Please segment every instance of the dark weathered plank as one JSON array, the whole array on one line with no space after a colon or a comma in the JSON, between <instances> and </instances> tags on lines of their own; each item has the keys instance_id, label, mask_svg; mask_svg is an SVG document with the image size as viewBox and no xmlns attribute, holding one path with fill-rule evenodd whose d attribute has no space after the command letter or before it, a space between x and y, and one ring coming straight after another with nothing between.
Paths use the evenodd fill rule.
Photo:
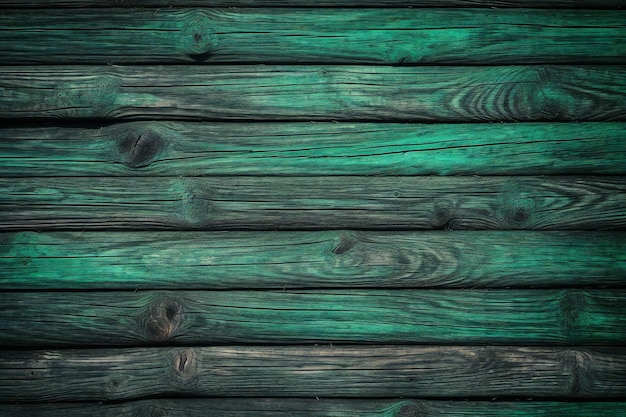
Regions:
<instances>
[{"instance_id":1,"label":"dark weathered plank","mask_svg":"<svg viewBox=\"0 0 626 417\"><path fill-rule=\"evenodd\" d=\"M626 285L626 234L601 232L480 232L364 232L342 231L307 232L230 232L112 232L3 233L0 237L0 290L13 289L234 289L359 288L414 288L437 287L461 288L536 287Z\"/></svg>"},{"instance_id":2,"label":"dark weathered plank","mask_svg":"<svg viewBox=\"0 0 626 417\"><path fill-rule=\"evenodd\" d=\"M28 10L7 11L0 15L0 49L3 53L3 64L23 64L60 63L71 64L211 62L234 63L265 63L398 64L432 63L443 64L495 64L574 63L613 64L626 63L626 11L526 10L523 14L516 10L444 9L196 9L96 9L46 10L36 14Z\"/></svg>"},{"instance_id":3,"label":"dark weathered plank","mask_svg":"<svg viewBox=\"0 0 626 417\"><path fill-rule=\"evenodd\" d=\"M110 404L98 403L4 404L0 404L0 417L67 417L91 417L95 416L108 417L134 416L187 417L206 417L209 409L211 414L227 417L253 416L260 417L286 416L295 417L454 417L546 417L597 417L601 416L626 417L626 402L580 402L512 401L501 402L477 401L448 401L401 399L395 400L347 399L331 399L319 398L219 398L197 399L161 399L141 400Z\"/></svg>"},{"instance_id":4,"label":"dark weathered plank","mask_svg":"<svg viewBox=\"0 0 626 417\"><path fill-rule=\"evenodd\" d=\"M256 291L94 292L12 292L3 294L0 313L0 346L63 346L146 345L157 342L168 342L176 345L226 343L304 343L328 341L358 343L392 343L571 344L622 344L626 342L626 318L623 307L626 303L626 291L621 289L503 290L349 290Z\"/></svg>"},{"instance_id":5,"label":"dark weathered plank","mask_svg":"<svg viewBox=\"0 0 626 417\"><path fill-rule=\"evenodd\" d=\"M86 230L91 229L205 229L363 229L567 229L571 230L622 229L626 226L626 181L620 176L603 177L375 177L314 177L114 178L109 177L77 178L50 177L0 179L0 228L5 231L19 230L62 229Z\"/></svg>"},{"instance_id":6,"label":"dark weathered plank","mask_svg":"<svg viewBox=\"0 0 626 417\"><path fill-rule=\"evenodd\" d=\"M0 176L114 176L283 175L412 175L435 174L439 175L582 174L626 174L626 123L543 123L465 124L279 123L219 123L131 122L94 128L33 127L0 129Z\"/></svg>"},{"instance_id":7,"label":"dark weathered plank","mask_svg":"<svg viewBox=\"0 0 626 417\"><path fill-rule=\"evenodd\" d=\"M274 6L283 7L287 6L300 7L336 7L345 6L378 7L472 7L494 8L525 7L550 8L622 8L626 7L624 0L375 0L252 0L0 0L0 8L61 7L154 7L251 7Z\"/></svg>"},{"instance_id":8,"label":"dark weathered plank","mask_svg":"<svg viewBox=\"0 0 626 417\"><path fill-rule=\"evenodd\" d=\"M85 350L4 351L0 361L0 401L93 400L117 400L160 395L229 396L334 397L388 398L393 397L512 397L623 398L626 394L626 354L622 348L597 348L514 347L390 346L360 347L324 345L304 347L241 347L164 348Z\"/></svg>"},{"instance_id":9,"label":"dark weathered plank","mask_svg":"<svg viewBox=\"0 0 626 417\"><path fill-rule=\"evenodd\" d=\"M165 118L171 119L288 120L390 120L443 122L484 121L601 121L626 120L626 66L577 67L573 66L378 67L320 66L254 66L236 66L90 67L87 71L84 66L24 67L0 67L0 118L55 118L72 119L115 118L138 119Z\"/></svg>"}]
</instances>

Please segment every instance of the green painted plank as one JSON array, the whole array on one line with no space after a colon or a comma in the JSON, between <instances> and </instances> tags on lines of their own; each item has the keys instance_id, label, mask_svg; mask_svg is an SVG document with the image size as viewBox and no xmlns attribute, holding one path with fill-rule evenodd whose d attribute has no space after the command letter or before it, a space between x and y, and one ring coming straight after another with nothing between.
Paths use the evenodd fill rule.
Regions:
<instances>
[{"instance_id":1,"label":"green painted plank","mask_svg":"<svg viewBox=\"0 0 626 417\"><path fill-rule=\"evenodd\" d=\"M251 7L274 6L283 7L287 6L298 7L333 7L348 6L371 7L471 7L493 8L526 7L551 8L622 8L626 7L624 0L375 0L236 0L0 0L0 8L13 7L25 8L34 7L38 8L45 7L169 7Z\"/></svg>"},{"instance_id":2,"label":"green painted plank","mask_svg":"<svg viewBox=\"0 0 626 417\"><path fill-rule=\"evenodd\" d=\"M626 234L601 232L480 232L364 232L342 231L304 232L106 232L0 233L0 289L253 289L342 288L503 288L624 285L626 281Z\"/></svg>"},{"instance_id":3,"label":"green painted plank","mask_svg":"<svg viewBox=\"0 0 626 417\"><path fill-rule=\"evenodd\" d=\"M54 177L0 179L0 228L4 231L31 230L154 230L163 229L212 230L245 229L269 230L278 229L467 229L617 230L626 228L626 181L621 176L589 177L382 177L322 176L318 177L254 177L126 178L112 177L74 178Z\"/></svg>"},{"instance_id":4,"label":"green painted plank","mask_svg":"<svg viewBox=\"0 0 626 417\"><path fill-rule=\"evenodd\" d=\"M623 307L626 302L626 291L622 289L460 290L346 290L207 291L75 292L13 292L4 294L0 316L0 346L140 346L165 342L177 345L192 345L234 343L274 343L287 344L331 341L344 343L519 344L626 344L626 315Z\"/></svg>"},{"instance_id":5,"label":"green painted plank","mask_svg":"<svg viewBox=\"0 0 626 417\"><path fill-rule=\"evenodd\" d=\"M27 67L0 67L0 118L47 118L80 119L107 118L148 119L157 118L207 120L225 119L232 120L363 120L448 122L479 121L609 121L626 120L626 66L579 67L575 66L376 67L350 66L187 66L85 67L81 66Z\"/></svg>"},{"instance_id":6,"label":"green painted plank","mask_svg":"<svg viewBox=\"0 0 626 417\"><path fill-rule=\"evenodd\" d=\"M626 417L626 402L620 402L500 401L496 402L480 401L446 401L409 399L385 400L357 399L328 399L319 397L298 399L286 398L251 398L161 399L140 400L109 404L97 403L0 404L0 417L22 416L35 417L51 417L62 416L85 417L156 416L205 417L210 409L211 413L224 417L239 417L243 416L270 417L279 416L302 417L468 417L476 416L493 417Z\"/></svg>"},{"instance_id":7,"label":"green painted plank","mask_svg":"<svg viewBox=\"0 0 626 417\"><path fill-rule=\"evenodd\" d=\"M211 62L249 63L412 64L504 64L559 63L626 64L626 11L529 10L434 9L172 9L155 10L149 9L94 9L46 10L36 14L29 10L13 10L0 14L0 44L4 64L71 64Z\"/></svg>"},{"instance_id":8,"label":"green painted plank","mask_svg":"<svg viewBox=\"0 0 626 417\"><path fill-rule=\"evenodd\" d=\"M320 175L517 175L626 174L626 123L538 123L468 124L274 123L219 123L131 122L93 128L69 127L33 127L0 129L0 176L143 176L260 175L297 176Z\"/></svg>"},{"instance_id":9,"label":"green painted plank","mask_svg":"<svg viewBox=\"0 0 626 417\"><path fill-rule=\"evenodd\" d=\"M287 416L294 417L473 417L597 417L601 416L626 417L626 402L576 402L520 401L512 402L415 400L411 399L385 400L355 399L328 399L319 397L302 399L282 398L260 398L156 399L132 401L111 404L95 403L0 404L0 416L5 417L21 416L36 417L51 417L62 416L85 417L156 416L205 417L208 409L216 415L224 417L254 416L259 417Z\"/></svg>"},{"instance_id":10,"label":"green painted plank","mask_svg":"<svg viewBox=\"0 0 626 417\"><path fill-rule=\"evenodd\" d=\"M267 396L320 398L331 397L387 398L400 397L465 397L602 398L623 398L626 394L626 355L622 348L558 348L554 347L388 346L362 347L326 345L298 347L246 347L220 346L189 348L168 348L88 350L36 350L4 351L0 361L0 401L119 400L163 395L263 397Z\"/></svg>"}]
</instances>

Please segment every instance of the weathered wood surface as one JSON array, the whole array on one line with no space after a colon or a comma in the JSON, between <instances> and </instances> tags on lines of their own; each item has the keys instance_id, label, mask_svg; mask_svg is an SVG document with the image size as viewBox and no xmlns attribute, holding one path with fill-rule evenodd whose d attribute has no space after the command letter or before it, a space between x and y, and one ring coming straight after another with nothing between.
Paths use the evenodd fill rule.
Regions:
<instances>
[{"instance_id":1,"label":"weathered wood surface","mask_svg":"<svg viewBox=\"0 0 626 417\"><path fill-rule=\"evenodd\" d=\"M574 63L613 64L626 63L626 11L528 10L521 14L519 10L444 9L201 9L168 9L156 10L150 9L90 9L48 10L37 13L27 10L6 11L0 17L0 49L3 54L3 64L69 64L217 62L234 63L283 63L287 62L345 64L491 64Z\"/></svg>"},{"instance_id":2,"label":"weathered wood surface","mask_svg":"<svg viewBox=\"0 0 626 417\"><path fill-rule=\"evenodd\" d=\"M271 343L284 344L322 342L376 343L551 344L624 344L626 340L626 318L623 307L626 302L626 291L620 289L498 290L347 290L256 291L236 291L44 292L12 292L3 294L0 315L0 346L137 346L163 342L179 345L202 345L220 343Z\"/></svg>"},{"instance_id":3,"label":"weathered wood surface","mask_svg":"<svg viewBox=\"0 0 626 417\"><path fill-rule=\"evenodd\" d=\"M195 399L160 399L140 400L109 404L99 403L11 404L0 404L0 417L65 417L70 415L74 417L91 417L95 416L110 417L133 416L188 417L206 417L208 412L223 417L255 416L260 417L288 416L293 417L419 417L546 417L597 417L601 416L626 417L626 402L558 402L544 401L540 402L526 401L448 401L401 399L394 400L348 399L328 399L327 398L217 398Z\"/></svg>"},{"instance_id":4,"label":"weathered wood surface","mask_svg":"<svg viewBox=\"0 0 626 417\"><path fill-rule=\"evenodd\" d=\"M344 6L375 7L467 7L500 8L518 7L527 8L531 7L542 8L603 8L620 9L626 7L626 2L622 0L375 0L265 0L0 0L0 8L82 7L150 7L154 8L177 7L260 7L264 6L281 7L309 7L313 6L322 7L340 7Z\"/></svg>"},{"instance_id":5,"label":"weathered wood surface","mask_svg":"<svg viewBox=\"0 0 626 417\"><path fill-rule=\"evenodd\" d=\"M31 289L235 289L372 288L471 288L597 286L622 286L626 284L626 234L601 232L480 232L365 232L343 231L301 232L229 232L110 232L2 233L0 237L0 290Z\"/></svg>"},{"instance_id":6,"label":"weathered wood surface","mask_svg":"<svg viewBox=\"0 0 626 417\"><path fill-rule=\"evenodd\" d=\"M611 121L626 120L626 66L486 66L462 67L270 66L247 66L176 66L90 67L87 74L84 66L29 67L17 66L0 68L0 118L16 119L45 118L78 119L111 118L135 119L252 120L306 121L313 120L365 120L446 122L483 121Z\"/></svg>"},{"instance_id":7,"label":"weathered wood surface","mask_svg":"<svg viewBox=\"0 0 626 417\"><path fill-rule=\"evenodd\" d=\"M125 176L278 175L282 176L335 175L511 175L626 174L626 123L519 123L497 124L289 123L219 123L131 122L92 128L70 127L29 127L0 129L0 176Z\"/></svg>"},{"instance_id":8,"label":"weathered wood surface","mask_svg":"<svg viewBox=\"0 0 626 417\"><path fill-rule=\"evenodd\" d=\"M544 398L623 398L626 394L626 353L620 348L493 347L415 346L388 346L362 347L325 345L294 347L221 347L83 350L4 351L0 361L0 401L119 400L163 395L260 397L267 396L320 398L333 397L395 398L400 397L463 398L523 397Z\"/></svg>"},{"instance_id":9,"label":"weathered wood surface","mask_svg":"<svg viewBox=\"0 0 626 417\"><path fill-rule=\"evenodd\" d=\"M53 177L0 179L0 228L5 231L28 230L118 230L198 229L203 230L252 229L262 230L283 229L471 229L618 230L626 227L626 181L621 176L597 177L375 177L321 176L317 177L267 177L119 178L113 177L73 178Z\"/></svg>"}]
</instances>

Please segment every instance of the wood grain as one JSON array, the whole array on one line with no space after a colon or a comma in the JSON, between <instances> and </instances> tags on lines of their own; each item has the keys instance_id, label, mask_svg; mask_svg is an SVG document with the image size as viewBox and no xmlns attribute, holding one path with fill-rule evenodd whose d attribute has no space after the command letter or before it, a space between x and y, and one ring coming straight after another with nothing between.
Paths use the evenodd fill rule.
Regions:
<instances>
[{"instance_id":1,"label":"wood grain","mask_svg":"<svg viewBox=\"0 0 626 417\"><path fill-rule=\"evenodd\" d=\"M626 182L623 177L361 177L320 177L115 178L111 177L77 178L52 177L0 179L0 228L4 231L27 230L157 230L161 229L210 230L255 229L260 230L287 229L466 229L621 230L626 226Z\"/></svg>"},{"instance_id":2,"label":"wood grain","mask_svg":"<svg viewBox=\"0 0 626 417\"><path fill-rule=\"evenodd\" d=\"M526 7L547 8L577 8L600 9L604 8L619 9L626 7L624 0L380 0L374 1L366 0L229 0L0 0L0 8L82 7L148 7L155 8L178 7L260 7L264 6L293 7L347 7L425 7L470 7L493 8Z\"/></svg>"},{"instance_id":3,"label":"wood grain","mask_svg":"<svg viewBox=\"0 0 626 417\"><path fill-rule=\"evenodd\" d=\"M322 342L376 343L549 344L622 344L626 341L626 317L623 313L626 291L620 289L512 290L345 290L256 291L220 291L64 292L11 292L3 295L0 325L0 346L102 346L111 345L138 346L166 342L178 345L190 345L234 343L271 343L284 344Z\"/></svg>"},{"instance_id":4,"label":"wood grain","mask_svg":"<svg viewBox=\"0 0 626 417\"><path fill-rule=\"evenodd\" d=\"M268 396L320 398L331 397L386 398L394 397L471 398L497 397L570 398L624 398L626 387L623 375L626 370L626 356L621 348L596 348L515 347L393 346L357 347L325 345L301 347L236 347L228 346L137 349L6 351L0 359L0 401L122 400L150 396L176 395L193 396Z\"/></svg>"},{"instance_id":5,"label":"wood grain","mask_svg":"<svg viewBox=\"0 0 626 417\"><path fill-rule=\"evenodd\" d=\"M152 9L90 9L50 10L35 14L28 10L11 10L0 15L0 45L4 64L69 64L217 62L228 63L430 64L530 64L561 63L626 64L626 11L530 10L521 13L517 10L439 9L257 9L164 9L156 11Z\"/></svg>"},{"instance_id":6,"label":"wood grain","mask_svg":"<svg viewBox=\"0 0 626 417\"><path fill-rule=\"evenodd\" d=\"M41 176L163 176L248 175L271 176L354 175L542 175L602 174L626 175L626 123L567 123L450 124L334 123L220 123L131 122L90 128L74 127L29 127L0 129L0 177Z\"/></svg>"},{"instance_id":7,"label":"wood grain","mask_svg":"<svg viewBox=\"0 0 626 417\"><path fill-rule=\"evenodd\" d=\"M103 417L137 416L184 417L205 417L208 410L222 417L240 417L244 415L253 415L257 417L291 416L296 417L457 417L481 416L486 417L543 417L547 415L554 417L588 417L601 416L626 417L626 402L596 402L500 401L496 402L480 401L447 401L407 399L389 400L354 399L329 399L320 398L235 398L179 399L158 399L130 401L110 404L100 403L0 404L0 417L12 417L18 415L24 417L65 417L69 415L76 417L91 417L95 415Z\"/></svg>"},{"instance_id":8,"label":"wood grain","mask_svg":"<svg viewBox=\"0 0 626 417\"><path fill-rule=\"evenodd\" d=\"M384 67L348 66L253 66L174 66L90 67L87 74L84 66L39 67L7 66L0 68L0 118L11 119L51 118L72 119L122 118L127 119L254 120L302 121L317 120L385 120L437 122L551 121L626 121L626 66L599 66L589 67L567 66Z\"/></svg>"},{"instance_id":9,"label":"wood grain","mask_svg":"<svg viewBox=\"0 0 626 417\"><path fill-rule=\"evenodd\" d=\"M0 290L31 289L44 290L67 289L241 289L406 288L509 288L626 285L626 237L624 233L588 232L521 232L482 231L388 232L324 231L320 232L229 232L105 232L5 233L0 235Z\"/></svg>"}]
</instances>

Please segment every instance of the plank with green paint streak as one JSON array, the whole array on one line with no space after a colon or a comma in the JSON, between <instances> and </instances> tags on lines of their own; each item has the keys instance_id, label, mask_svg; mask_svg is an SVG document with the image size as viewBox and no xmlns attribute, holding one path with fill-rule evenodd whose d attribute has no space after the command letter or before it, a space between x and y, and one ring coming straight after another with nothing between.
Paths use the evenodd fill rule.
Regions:
<instances>
[{"instance_id":1,"label":"plank with green paint streak","mask_svg":"<svg viewBox=\"0 0 626 417\"><path fill-rule=\"evenodd\" d=\"M41 233L25 232L0 234L0 289L57 289L257 289L386 288L473 288L595 286L622 286L626 284L626 234L602 232L480 232L365 232L343 231L301 232L227 232L67 232Z\"/></svg>"},{"instance_id":2,"label":"plank with green paint streak","mask_svg":"<svg viewBox=\"0 0 626 417\"><path fill-rule=\"evenodd\" d=\"M210 230L245 229L267 230L280 229L470 229L617 230L626 228L626 181L621 176L591 177L369 177L362 176L304 177L247 177L176 177L140 178L96 177L90 178L70 177L12 178L0 179L0 228L4 231L31 230L157 230L161 229Z\"/></svg>"},{"instance_id":3,"label":"plank with green paint streak","mask_svg":"<svg viewBox=\"0 0 626 417\"><path fill-rule=\"evenodd\" d=\"M253 63L409 64L498 64L565 63L626 64L626 11L525 10L437 9L257 9L167 9L156 11L149 9L93 9L47 10L34 14L29 10L13 10L0 14L0 45L4 64L71 64L212 62Z\"/></svg>"},{"instance_id":4,"label":"plank with green paint streak","mask_svg":"<svg viewBox=\"0 0 626 417\"><path fill-rule=\"evenodd\" d=\"M446 122L509 121L611 121L626 120L626 66L546 66L402 67L328 66L187 66L164 66L98 67L64 66L43 67L7 66L0 68L0 118L11 119L50 118L74 119L115 118L133 119L250 120L308 121L313 120L365 120Z\"/></svg>"},{"instance_id":5,"label":"plank with green paint streak","mask_svg":"<svg viewBox=\"0 0 626 417\"><path fill-rule=\"evenodd\" d=\"M626 403L618 402L549 402L543 401L509 402L410 400L378 400L356 399L349 400L325 399L309 399L272 398L266 399L230 398L218 399L166 399L133 401L117 404L72 403L0 405L0 416L5 417L19 415L24 417L55 416L93 417L95 415L106 417L133 416L192 417L207 416L207 410L224 417L239 417L243 415L253 415L259 417L287 416L302 417L352 417L356 415L363 417L467 417L477 416L488 417L592 417L602 416L621 417L626 416Z\"/></svg>"},{"instance_id":6,"label":"plank with green paint streak","mask_svg":"<svg viewBox=\"0 0 626 417\"><path fill-rule=\"evenodd\" d=\"M626 343L626 317L623 306L626 302L626 291L622 289L462 290L345 290L256 291L26 292L4 293L0 315L0 346L142 346L157 343L188 345L235 343L277 343L284 344L321 342L364 343L562 344L613 345Z\"/></svg>"},{"instance_id":7,"label":"plank with green paint streak","mask_svg":"<svg viewBox=\"0 0 626 417\"><path fill-rule=\"evenodd\" d=\"M34 350L4 351L0 361L0 402L25 401L118 400L169 395L199 396L288 397L340 397L385 398L401 397L462 398L522 397L545 398L587 398L618 399L626 396L626 355L622 348L580 348L489 346L381 346L365 347L325 345L292 347L230 346L85 350Z\"/></svg>"},{"instance_id":8,"label":"plank with green paint streak","mask_svg":"<svg viewBox=\"0 0 626 417\"><path fill-rule=\"evenodd\" d=\"M375 0L235 0L0 0L0 8L83 7L149 7L154 8L177 7L260 7L264 6L293 7L339 7L343 6L376 7L466 7L489 8L525 8L529 7L544 8L577 8L600 9L604 8L619 9L626 7L624 0Z\"/></svg>"},{"instance_id":9,"label":"plank with green paint streak","mask_svg":"<svg viewBox=\"0 0 626 417\"><path fill-rule=\"evenodd\" d=\"M0 417L65 417L69 415L76 417L91 417L95 415L103 417L138 416L181 417L206 417L208 409L212 414L224 417L239 417L243 416L270 417L278 416L301 417L471 417L595 417L599 416L626 417L626 402L565 402L543 401L449 401L406 399L389 400L377 399L273 398L220 398L190 399L161 399L139 400L110 404L96 403L0 404Z\"/></svg>"},{"instance_id":10,"label":"plank with green paint streak","mask_svg":"<svg viewBox=\"0 0 626 417\"><path fill-rule=\"evenodd\" d=\"M150 176L257 175L298 176L321 175L517 175L626 174L626 123L567 123L448 124L336 123L219 123L130 122L93 128L70 127L29 127L0 129L0 176Z\"/></svg>"}]
</instances>

